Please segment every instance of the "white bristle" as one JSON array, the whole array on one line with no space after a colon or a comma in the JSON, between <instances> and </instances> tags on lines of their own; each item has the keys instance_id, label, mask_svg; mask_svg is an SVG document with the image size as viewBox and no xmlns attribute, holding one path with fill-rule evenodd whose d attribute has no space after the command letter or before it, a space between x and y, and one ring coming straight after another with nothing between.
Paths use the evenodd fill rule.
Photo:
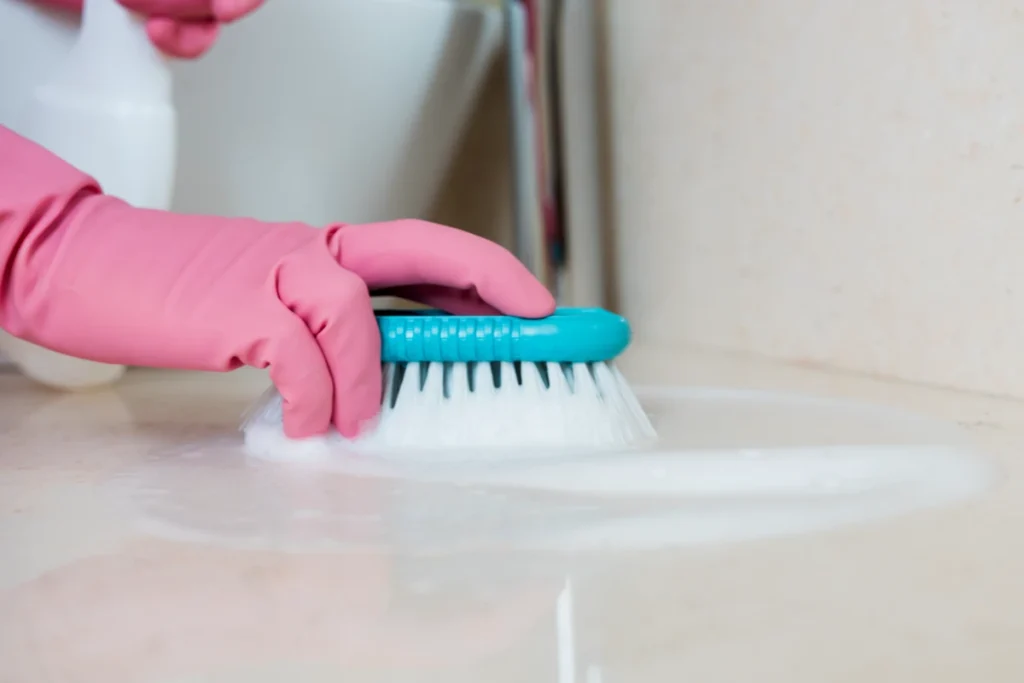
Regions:
<instances>
[{"instance_id":1,"label":"white bristle","mask_svg":"<svg viewBox=\"0 0 1024 683\"><path fill-rule=\"evenodd\" d=\"M432 363L384 364L383 406L376 427L354 440L346 440L335 432L326 437L296 442L284 437L280 396L272 389L250 413L244 428L247 447L253 455L287 459L289 450L306 452L340 444L351 450L409 454L489 449L619 449L649 443L657 434L622 374L611 364L603 363Z\"/></svg>"}]
</instances>

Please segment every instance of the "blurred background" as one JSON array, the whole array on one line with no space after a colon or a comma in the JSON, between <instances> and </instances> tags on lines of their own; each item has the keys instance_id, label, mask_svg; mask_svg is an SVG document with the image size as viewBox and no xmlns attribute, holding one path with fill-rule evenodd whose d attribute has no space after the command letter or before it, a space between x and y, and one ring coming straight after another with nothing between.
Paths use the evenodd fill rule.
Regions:
<instances>
[{"instance_id":1,"label":"blurred background","mask_svg":"<svg viewBox=\"0 0 1024 683\"><path fill-rule=\"evenodd\" d=\"M202 61L173 65L180 134L175 210L327 224L422 216L505 243L554 286L565 305L607 305L631 319L630 382L687 388L661 397L666 469L629 452L620 471L613 461L544 462L515 494L515 469L480 467L483 498L470 477L456 487L408 486L401 474L375 479L252 466L233 438L241 413L267 385L262 374L135 373L112 392L53 394L0 371L0 644L0 679L134 681L169 670L211 669L210 680L294 680L255 668L287 658L325 658L327 673L301 680L340 680L336 668L364 680L391 680L372 644L407 668L420 667L401 638L468 680L554 680L566 640L579 644L579 671L558 670L558 681L917 681L1020 680L1024 557L1008 539L1020 535L1024 417L1019 404L967 392L1024 398L1024 4L1007 0L267 0L264 8L232 27ZM0 0L0 65L0 123L17 127L23 102L65 55L76 33L75 19L20 0ZM970 505L819 535L731 546L722 540L789 524L803 530L908 503L975 485L974 442L1007 474L998 487ZM657 545L665 528L711 545L622 554L610 538ZM565 538L594 542L594 552L544 551ZM955 388L963 395L864 379L857 374ZM654 519L678 500L683 518Z\"/></svg>"},{"instance_id":2,"label":"blurred background","mask_svg":"<svg viewBox=\"0 0 1024 683\"><path fill-rule=\"evenodd\" d=\"M589 272L569 284L564 300L602 303L630 317L640 345L705 346L870 374L998 394L1024 396L1021 254L1024 250L1024 97L1017 75L1024 66L1024 9L1010 0L836 0L826 3L809 0L567 0L556 35L563 131L583 131L562 160L566 178L592 177L564 199L569 213L568 270ZM412 215L447 222L515 247L507 33L500 3L439 0L270 0L264 10L233 27L207 59L176 67L177 100L183 122L177 208L314 222L375 220ZM1 1L0 60L16 59L25 69L0 73L0 121L12 120L21 94L56 61L75 30L19 0Z\"/></svg>"}]
</instances>

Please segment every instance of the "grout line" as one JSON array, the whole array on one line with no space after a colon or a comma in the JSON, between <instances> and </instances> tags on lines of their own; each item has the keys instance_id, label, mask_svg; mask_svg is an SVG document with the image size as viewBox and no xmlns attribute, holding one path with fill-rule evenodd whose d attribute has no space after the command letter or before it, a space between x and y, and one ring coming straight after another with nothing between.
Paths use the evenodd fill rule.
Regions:
<instances>
[{"instance_id":1,"label":"grout line","mask_svg":"<svg viewBox=\"0 0 1024 683\"><path fill-rule=\"evenodd\" d=\"M567 579L564 587L557 599L556 608L556 623L558 662L558 683L574 683L576 676L575 647L573 615L573 602L571 581Z\"/></svg>"}]
</instances>

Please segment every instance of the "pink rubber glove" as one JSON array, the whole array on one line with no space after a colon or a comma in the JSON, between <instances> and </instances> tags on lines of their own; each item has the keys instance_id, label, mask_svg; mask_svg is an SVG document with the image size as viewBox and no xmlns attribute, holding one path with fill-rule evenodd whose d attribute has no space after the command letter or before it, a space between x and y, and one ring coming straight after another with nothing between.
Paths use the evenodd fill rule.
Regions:
<instances>
[{"instance_id":1,"label":"pink rubber glove","mask_svg":"<svg viewBox=\"0 0 1024 683\"><path fill-rule=\"evenodd\" d=\"M118 0L123 6L148 18L146 26L150 40L162 51L171 56L181 58L195 58L205 53L216 41L221 25L235 21L252 12L263 4L264 0ZM44 4L81 12L85 0L38 0Z\"/></svg>"},{"instance_id":2,"label":"pink rubber glove","mask_svg":"<svg viewBox=\"0 0 1024 683\"><path fill-rule=\"evenodd\" d=\"M102 193L95 181L33 143L0 126L0 326L12 335L65 354L106 363L228 372L243 365L266 368L284 400L285 433L294 438L321 434L333 423L344 436L355 436L364 422L376 417L381 401L380 342L369 291L386 291L452 312L468 314L500 312L523 317L542 317L554 311L554 299L520 262L500 246L465 232L422 221L405 220L369 225L334 225L321 230L299 223L264 223L257 220L184 215L136 208Z\"/></svg>"}]
</instances>

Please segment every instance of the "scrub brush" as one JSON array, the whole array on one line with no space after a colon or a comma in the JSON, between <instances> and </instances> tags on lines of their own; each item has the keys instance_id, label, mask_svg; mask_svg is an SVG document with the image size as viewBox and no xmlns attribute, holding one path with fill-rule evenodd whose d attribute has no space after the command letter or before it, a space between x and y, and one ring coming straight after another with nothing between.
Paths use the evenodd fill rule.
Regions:
<instances>
[{"instance_id":1,"label":"scrub brush","mask_svg":"<svg viewBox=\"0 0 1024 683\"><path fill-rule=\"evenodd\" d=\"M324 446L343 446L349 450L403 453L449 451L508 449L572 450L619 449L644 445L656 440L656 432L622 374L612 362L630 343L630 327L623 317L594 308L562 308L543 320L498 316L456 316L437 311L376 311L382 340L384 388L381 413L376 427L351 441L332 431L329 436L295 441L284 436L280 395L271 388L251 411L243 427L247 449L251 455L284 459L322 450Z\"/></svg>"}]
</instances>

